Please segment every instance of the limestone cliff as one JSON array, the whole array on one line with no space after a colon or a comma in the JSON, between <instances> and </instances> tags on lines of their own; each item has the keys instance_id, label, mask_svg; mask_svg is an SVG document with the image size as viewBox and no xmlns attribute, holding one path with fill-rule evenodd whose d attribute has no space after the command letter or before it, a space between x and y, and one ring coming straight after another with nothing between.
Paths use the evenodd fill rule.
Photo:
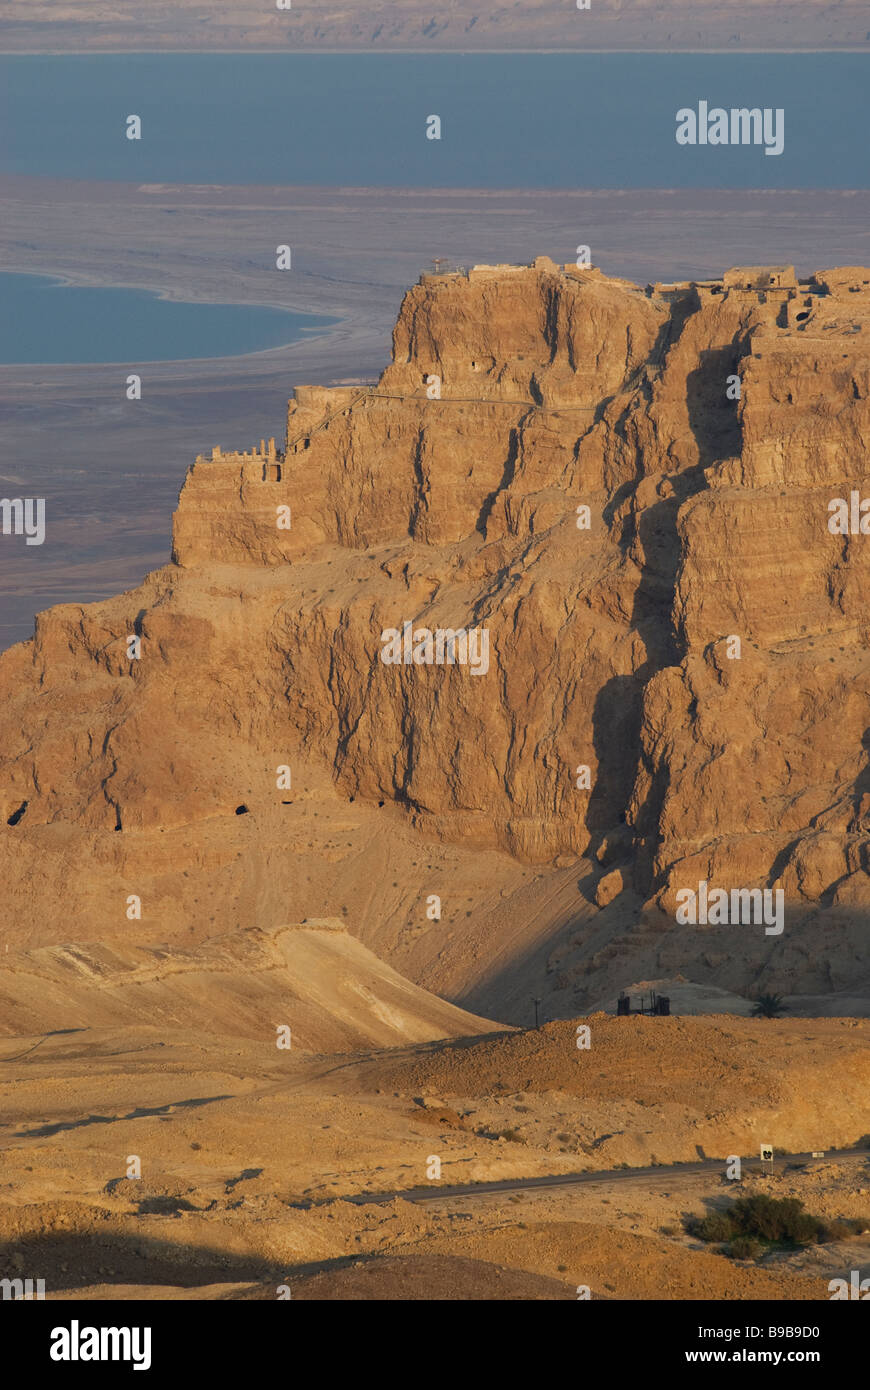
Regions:
<instances>
[{"instance_id":1,"label":"limestone cliff","mask_svg":"<svg viewBox=\"0 0 870 1390\"><path fill-rule=\"evenodd\" d=\"M129 855L165 899L174 875L199 875L202 892L162 926L199 935L235 925L243 899L280 923L283 876L278 765L349 807L395 806L423 838L544 866L594 857L609 877L584 879L584 895L645 908L640 933L661 936L660 966L704 956L710 938L674 930L675 892L699 882L784 889L790 930L704 967L723 986L743 988L772 954L797 988L834 989L868 975L870 951L860 927L870 863L870 662L864 606L870 571L859 499L870 496L870 270L842 268L799 283L789 267L736 269L717 282L639 286L540 258L532 267L498 267L424 278L406 295L394 333L393 361L373 387L295 389L284 447L196 459L175 515L173 562L115 601L42 613L33 639L1 658L3 853L20 926L31 942L59 935L30 880L37 866L73 906L66 936L96 934L105 915L105 873L130 880ZM382 663L383 631L487 630L489 669L475 675L467 664ZM221 887L231 842L220 829L238 807L261 817L257 837L244 843L246 887ZM821 973L811 945L821 910L837 959ZM845 532L830 530L833 500L846 504ZM73 854L59 826L86 837ZM141 639L140 659L128 657L130 636Z\"/></svg>"}]
</instances>

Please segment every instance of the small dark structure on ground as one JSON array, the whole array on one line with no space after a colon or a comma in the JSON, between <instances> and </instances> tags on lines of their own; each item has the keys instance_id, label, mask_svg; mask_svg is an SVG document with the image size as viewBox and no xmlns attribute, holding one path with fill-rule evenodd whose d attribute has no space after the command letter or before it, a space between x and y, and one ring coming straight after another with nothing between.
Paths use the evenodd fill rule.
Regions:
<instances>
[{"instance_id":1,"label":"small dark structure on ground","mask_svg":"<svg viewBox=\"0 0 870 1390\"><path fill-rule=\"evenodd\" d=\"M640 996L640 1008L632 1008L632 999L622 991L617 1001L617 1016L627 1016L633 1014L656 1016L670 1016L670 1000L668 996L658 996L655 991L650 991L649 997Z\"/></svg>"}]
</instances>

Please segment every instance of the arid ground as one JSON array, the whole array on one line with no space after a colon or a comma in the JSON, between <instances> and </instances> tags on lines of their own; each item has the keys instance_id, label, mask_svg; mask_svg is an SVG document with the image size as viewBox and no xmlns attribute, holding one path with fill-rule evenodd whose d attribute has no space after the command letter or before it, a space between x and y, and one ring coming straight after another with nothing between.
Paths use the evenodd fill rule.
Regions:
<instances>
[{"instance_id":1,"label":"arid ground","mask_svg":"<svg viewBox=\"0 0 870 1390\"><path fill-rule=\"evenodd\" d=\"M217 993L199 976L198 998L181 1003L169 977L126 986L152 1014L175 1013L174 1023L102 1022L108 965L98 977L83 960L82 1006L90 998L90 1026L47 1034L22 1030L0 1040L0 1096L6 1120L0 1188L0 1259L4 1272L46 1277L51 1298L277 1298L283 1284L298 1298L574 1298L583 1284L595 1299L822 1299L830 1279L870 1267L870 1232L752 1261L733 1261L685 1233L684 1218L729 1206L735 1188L724 1177L724 1159L774 1135L799 1152L856 1140L855 1115L867 1090L870 1049L864 1021L748 1021L731 1016L628 1020L591 1016L591 1048L577 1051L573 1023L549 1024L541 1030L381 1048L353 1045L344 1010L319 1016L321 1051L276 1050L273 1025L294 1007L278 980L241 1022L226 977ZM870 1219L870 1161L858 1157L840 1162L813 1159L766 1173L747 1162L739 1192L799 1197L814 1216ZM660 1175L441 1199L426 1174L433 1156L441 1157L441 1186L662 1164ZM721 1170L688 1177L666 1166L701 1156L722 1158ZM358 1038L368 1040L380 1009L372 993L357 1011ZM398 1193L428 1184L432 1198L409 1202ZM365 1193L397 1194L363 1206L347 1199ZM0 976L4 996L16 980L8 966ZM133 1157L141 1162L141 1179L126 1177ZM316 978L306 959L305 993ZM32 993L30 1028L40 1012ZM407 1012L402 1027L422 1027Z\"/></svg>"}]
</instances>

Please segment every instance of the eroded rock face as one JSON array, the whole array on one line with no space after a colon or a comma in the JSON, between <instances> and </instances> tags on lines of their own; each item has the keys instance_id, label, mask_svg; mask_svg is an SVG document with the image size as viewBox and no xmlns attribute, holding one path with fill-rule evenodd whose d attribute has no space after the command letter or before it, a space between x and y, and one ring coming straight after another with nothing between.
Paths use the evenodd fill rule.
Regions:
<instances>
[{"instance_id":1,"label":"eroded rock face","mask_svg":"<svg viewBox=\"0 0 870 1390\"><path fill-rule=\"evenodd\" d=\"M196 460L175 516L173 563L116 600L40 614L34 639L0 658L2 767L3 853L32 855L34 827L71 823L101 837L117 829L188 832L238 804L275 800L275 765L326 767L347 798L398 804L427 835L463 846L497 847L536 865L590 853L610 876L599 905L629 890L672 917L678 890L705 880L728 887L782 887L791 909L866 906L870 843L869 535L860 534L860 498L870 497L870 269L838 269L800 284L790 274L751 269L716 283L640 287L541 259L531 267L480 268L467 275L427 276L406 295L395 331L393 361L375 388L299 388L290 404L286 448ZM487 630L488 666L382 662L383 632ZM844 498L858 534L832 532L829 502ZM129 635L141 636L141 660L127 657Z\"/></svg>"}]
</instances>

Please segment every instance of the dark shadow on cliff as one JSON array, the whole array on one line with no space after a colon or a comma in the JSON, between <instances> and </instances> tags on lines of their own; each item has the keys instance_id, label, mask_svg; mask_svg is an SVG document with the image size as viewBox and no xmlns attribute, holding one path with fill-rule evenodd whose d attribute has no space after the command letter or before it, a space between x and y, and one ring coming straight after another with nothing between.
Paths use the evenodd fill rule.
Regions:
<instances>
[{"instance_id":1,"label":"dark shadow on cliff","mask_svg":"<svg viewBox=\"0 0 870 1390\"><path fill-rule=\"evenodd\" d=\"M870 833L870 728L863 735L862 745L868 756L868 760L855 782L852 790L853 804L853 819L849 828L854 833Z\"/></svg>"},{"instance_id":2,"label":"dark shadow on cliff","mask_svg":"<svg viewBox=\"0 0 870 1390\"><path fill-rule=\"evenodd\" d=\"M498 496L510 487L514 478L519 451L520 427L510 429L508 453L504 466L502 476L496 488L485 498L476 523L476 530L485 537L488 523L493 507Z\"/></svg>"},{"instance_id":3,"label":"dark shadow on cliff","mask_svg":"<svg viewBox=\"0 0 870 1390\"><path fill-rule=\"evenodd\" d=\"M632 614L632 623L646 643L650 666L647 678L663 666L679 664L685 653L674 622L674 604L677 581L683 558L677 515L686 501L707 488L703 470L716 462L740 453L741 431L737 416L737 403L726 398L726 378L735 372L740 357L736 346L720 349L701 352L700 365L686 378L686 401L689 429L697 451L697 462L668 474L662 498L635 515L636 536L644 560ZM628 533L621 538L625 548L634 541L635 534Z\"/></svg>"},{"instance_id":4,"label":"dark shadow on cliff","mask_svg":"<svg viewBox=\"0 0 870 1390\"><path fill-rule=\"evenodd\" d=\"M597 763L597 776L589 798L585 822L593 851L597 850L607 834L626 835L626 811L634 783L638 758L643 689L645 682L645 667L635 674L610 678L598 691L593 710L593 746Z\"/></svg>"},{"instance_id":5,"label":"dark shadow on cliff","mask_svg":"<svg viewBox=\"0 0 870 1390\"><path fill-rule=\"evenodd\" d=\"M599 693L593 718L595 751L599 762L599 780L590 802L587 824L595 851L609 828L623 822L641 757L639 736L644 686L662 668L679 665L686 652L675 619L675 595L684 553L677 520L683 503L706 488L704 469L718 460L730 457L740 451L741 435L736 403L726 397L727 378L736 371L741 349L734 344L701 353L699 366L686 378L686 399L689 427L697 452L697 463L679 468L662 480L660 499L639 511L629 512L620 542L623 552L642 556L641 574L634 596L631 623L644 641L648 659L633 676L610 682ZM653 889L650 873L658 835L658 818L669 781L667 768L653 774L650 794L640 811L636 828L635 884L641 892ZM612 703L625 703L628 713L614 738ZM670 333L657 354L663 356Z\"/></svg>"},{"instance_id":6,"label":"dark shadow on cliff","mask_svg":"<svg viewBox=\"0 0 870 1390\"><path fill-rule=\"evenodd\" d=\"M702 928L677 924L674 917L655 909L644 912L641 896L625 890L607 908L590 910L587 899L600 874L577 884L578 903L576 917L553 924L553 930L504 961L499 970L463 992L445 994L449 1002L494 1020L527 1028L534 1024L534 997L540 998L539 1021L576 1018L602 1002L615 1014L618 992L641 980L674 979L680 975L696 986L721 988L748 1001L762 992L820 999L819 1007L790 1002L787 1018L828 1016L823 1001L831 994L868 1001L848 1016L870 1017L870 910L787 902L783 935L767 937L760 928L727 926ZM829 944L834 940L842 942L843 965L833 972ZM799 979L795 975L795 960L802 961Z\"/></svg>"},{"instance_id":7,"label":"dark shadow on cliff","mask_svg":"<svg viewBox=\"0 0 870 1390\"><path fill-rule=\"evenodd\" d=\"M742 346L733 344L720 348L701 351L699 366L688 374L686 380L686 400L690 429L698 449L700 468L707 467L719 460L738 455L741 451L742 433L737 413L738 402L727 397L728 378L738 374L739 361L744 350Z\"/></svg>"},{"instance_id":8,"label":"dark shadow on cliff","mask_svg":"<svg viewBox=\"0 0 870 1390\"><path fill-rule=\"evenodd\" d=\"M517 950L501 967L465 990L443 994L448 1001L481 1016L522 1028L533 1027L535 1020L534 998L540 998L539 1023L575 1017L602 991L595 979L604 957L615 949L614 942L624 934L627 905L632 916L639 915L641 900L630 893L623 894L609 909L590 909L595 888L604 872L596 865L581 860L576 881L576 911L553 921L552 929ZM550 959L558 949L561 960L555 965Z\"/></svg>"}]
</instances>

